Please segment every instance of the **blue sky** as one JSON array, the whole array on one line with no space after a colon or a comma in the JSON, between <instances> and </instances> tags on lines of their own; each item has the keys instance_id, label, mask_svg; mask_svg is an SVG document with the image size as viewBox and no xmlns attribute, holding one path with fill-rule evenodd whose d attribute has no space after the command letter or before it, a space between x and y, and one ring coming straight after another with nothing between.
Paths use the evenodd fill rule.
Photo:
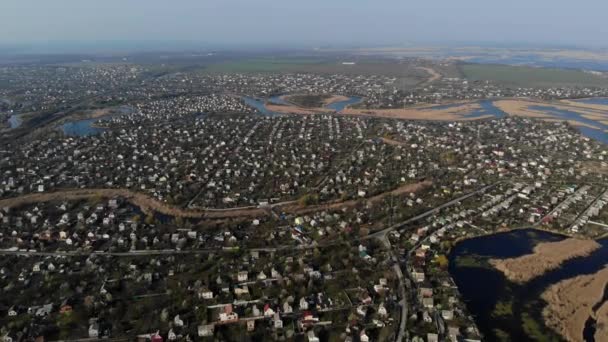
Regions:
<instances>
[{"instance_id":1,"label":"blue sky","mask_svg":"<svg viewBox=\"0 0 608 342\"><path fill-rule=\"evenodd\" d=\"M608 0L501 0L428 0L420 1L398 0L129 0L0 0L0 44L27 44L51 42L142 41L190 41L235 46L262 44L269 45L289 44L306 46L325 45L383 45L460 43L466 42L527 43L543 45L555 44L608 47Z\"/></svg>"}]
</instances>

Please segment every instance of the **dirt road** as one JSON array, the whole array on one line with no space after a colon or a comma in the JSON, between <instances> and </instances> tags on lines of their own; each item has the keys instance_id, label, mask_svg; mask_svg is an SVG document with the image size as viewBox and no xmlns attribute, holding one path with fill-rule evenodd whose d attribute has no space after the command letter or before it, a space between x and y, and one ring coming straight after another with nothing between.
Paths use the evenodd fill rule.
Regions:
<instances>
[{"instance_id":1,"label":"dirt road","mask_svg":"<svg viewBox=\"0 0 608 342\"><path fill-rule=\"evenodd\" d=\"M272 215L269 209L256 207L215 209L185 209L159 201L145 194L139 193L125 189L67 189L53 192L29 194L17 197L0 200L0 208L10 208L42 202L82 200L100 198L112 198L121 197L138 207L146 214L155 212L176 217L210 219L251 218ZM285 202L273 206L277 211L296 214L302 214L322 210L354 207L360 201L350 200L338 202L329 202L324 204L305 206L293 201ZM396 195L419 191L431 185L432 181L424 181L416 183L405 185L394 190L377 195L363 200L372 202L376 202L389 195Z\"/></svg>"}]
</instances>

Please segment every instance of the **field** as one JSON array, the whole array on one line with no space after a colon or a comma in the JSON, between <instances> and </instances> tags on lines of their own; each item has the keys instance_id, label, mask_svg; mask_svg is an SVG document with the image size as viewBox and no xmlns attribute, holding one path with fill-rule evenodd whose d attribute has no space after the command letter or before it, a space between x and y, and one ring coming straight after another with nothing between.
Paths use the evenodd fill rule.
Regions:
<instances>
[{"instance_id":1,"label":"field","mask_svg":"<svg viewBox=\"0 0 608 342\"><path fill-rule=\"evenodd\" d=\"M398 61L371 58L359 59L344 58L344 59L325 57L300 57L296 58L284 57L267 57L263 58L244 58L210 64L204 68L204 72L215 73L274 73L278 72L295 73L339 74L348 75L380 75L398 78L397 84L407 88L426 81L432 76L426 71L411 63L402 63ZM342 62L355 62L354 66L349 64L346 65Z\"/></svg>"},{"instance_id":2,"label":"field","mask_svg":"<svg viewBox=\"0 0 608 342\"><path fill-rule=\"evenodd\" d=\"M576 86L608 86L608 79L582 71L574 70L541 68L518 66L479 64L464 64L459 67L464 75L469 81L486 80L508 85L526 87Z\"/></svg>"},{"instance_id":3,"label":"field","mask_svg":"<svg viewBox=\"0 0 608 342\"><path fill-rule=\"evenodd\" d=\"M216 72L220 73L227 72L251 73L280 72L295 72L298 70L303 70L309 67L323 65L328 63L321 59L311 58L259 58L253 58L251 59L242 59L208 65L204 70L208 72Z\"/></svg>"}]
</instances>

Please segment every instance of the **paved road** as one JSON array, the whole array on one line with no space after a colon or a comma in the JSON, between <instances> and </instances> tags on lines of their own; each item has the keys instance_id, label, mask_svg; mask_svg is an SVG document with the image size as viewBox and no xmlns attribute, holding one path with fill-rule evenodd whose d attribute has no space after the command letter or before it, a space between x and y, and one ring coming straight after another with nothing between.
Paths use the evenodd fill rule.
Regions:
<instances>
[{"instance_id":1,"label":"paved road","mask_svg":"<svg viewBox=\"0 0 608 342\"><path fill-rule=\"evenodd\" d=\"M385 235L394 230L401 228L406 225L410 223L415 222L422 219L435 214L444 209L478 194L486 191L496 186L502 182L499 182L486 186L475 191L452 200L419 215L413 217L405 221L398 223L369 235L363 239L380 238Z\"/></svg>"}]
</instances>

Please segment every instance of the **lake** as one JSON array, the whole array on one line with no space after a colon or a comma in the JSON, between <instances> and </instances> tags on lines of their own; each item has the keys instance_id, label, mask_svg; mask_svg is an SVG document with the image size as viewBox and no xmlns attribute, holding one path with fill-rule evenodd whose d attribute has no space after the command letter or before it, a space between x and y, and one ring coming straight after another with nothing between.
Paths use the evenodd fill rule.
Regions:
<instances>
[{"instance_id":1,"label":"lake","mask_svg":"<svg viewBox=\"0 0 608 342\"><path fill-rule=\"evenodd\" d=\"M63 133L69 136L88 136L98 134L106 130L105 128L95 127L93 124L106 118L109 118L118 115L128 114L133 112L135 108L128 106L122 106L118 108L116 113L111 114L107 115L97 118L72 121L67 122L60 126Z\"/></svg>"},{"instance_id":2,"label":"lake","mask_svg":"<svg viewBox=\"0 0 608 342\"><path fill-rule=\"evenodd\" d=\"M535 245L541 242L551 242L563 240L563 236L533 229L524 229L465 240L457 244L451 252L449 270L470 312L474 317L480 331L488 341L500 340L501 337L514 341L525 341L537 339L560 339L558 335L545 325L542 316L542 310L546 304L539 296L551 285L576 276L598 272L608 261L608 240L599 240L602 247L587 257L575 258L565 262L562 266L524 284L516 284L506 279L503 274L489 265L487 261L492 258L511 258L531 253ZM592 341L592 337L595 332L592 321L584 332L587 341Z\"/></svg>"}]
</instances>

